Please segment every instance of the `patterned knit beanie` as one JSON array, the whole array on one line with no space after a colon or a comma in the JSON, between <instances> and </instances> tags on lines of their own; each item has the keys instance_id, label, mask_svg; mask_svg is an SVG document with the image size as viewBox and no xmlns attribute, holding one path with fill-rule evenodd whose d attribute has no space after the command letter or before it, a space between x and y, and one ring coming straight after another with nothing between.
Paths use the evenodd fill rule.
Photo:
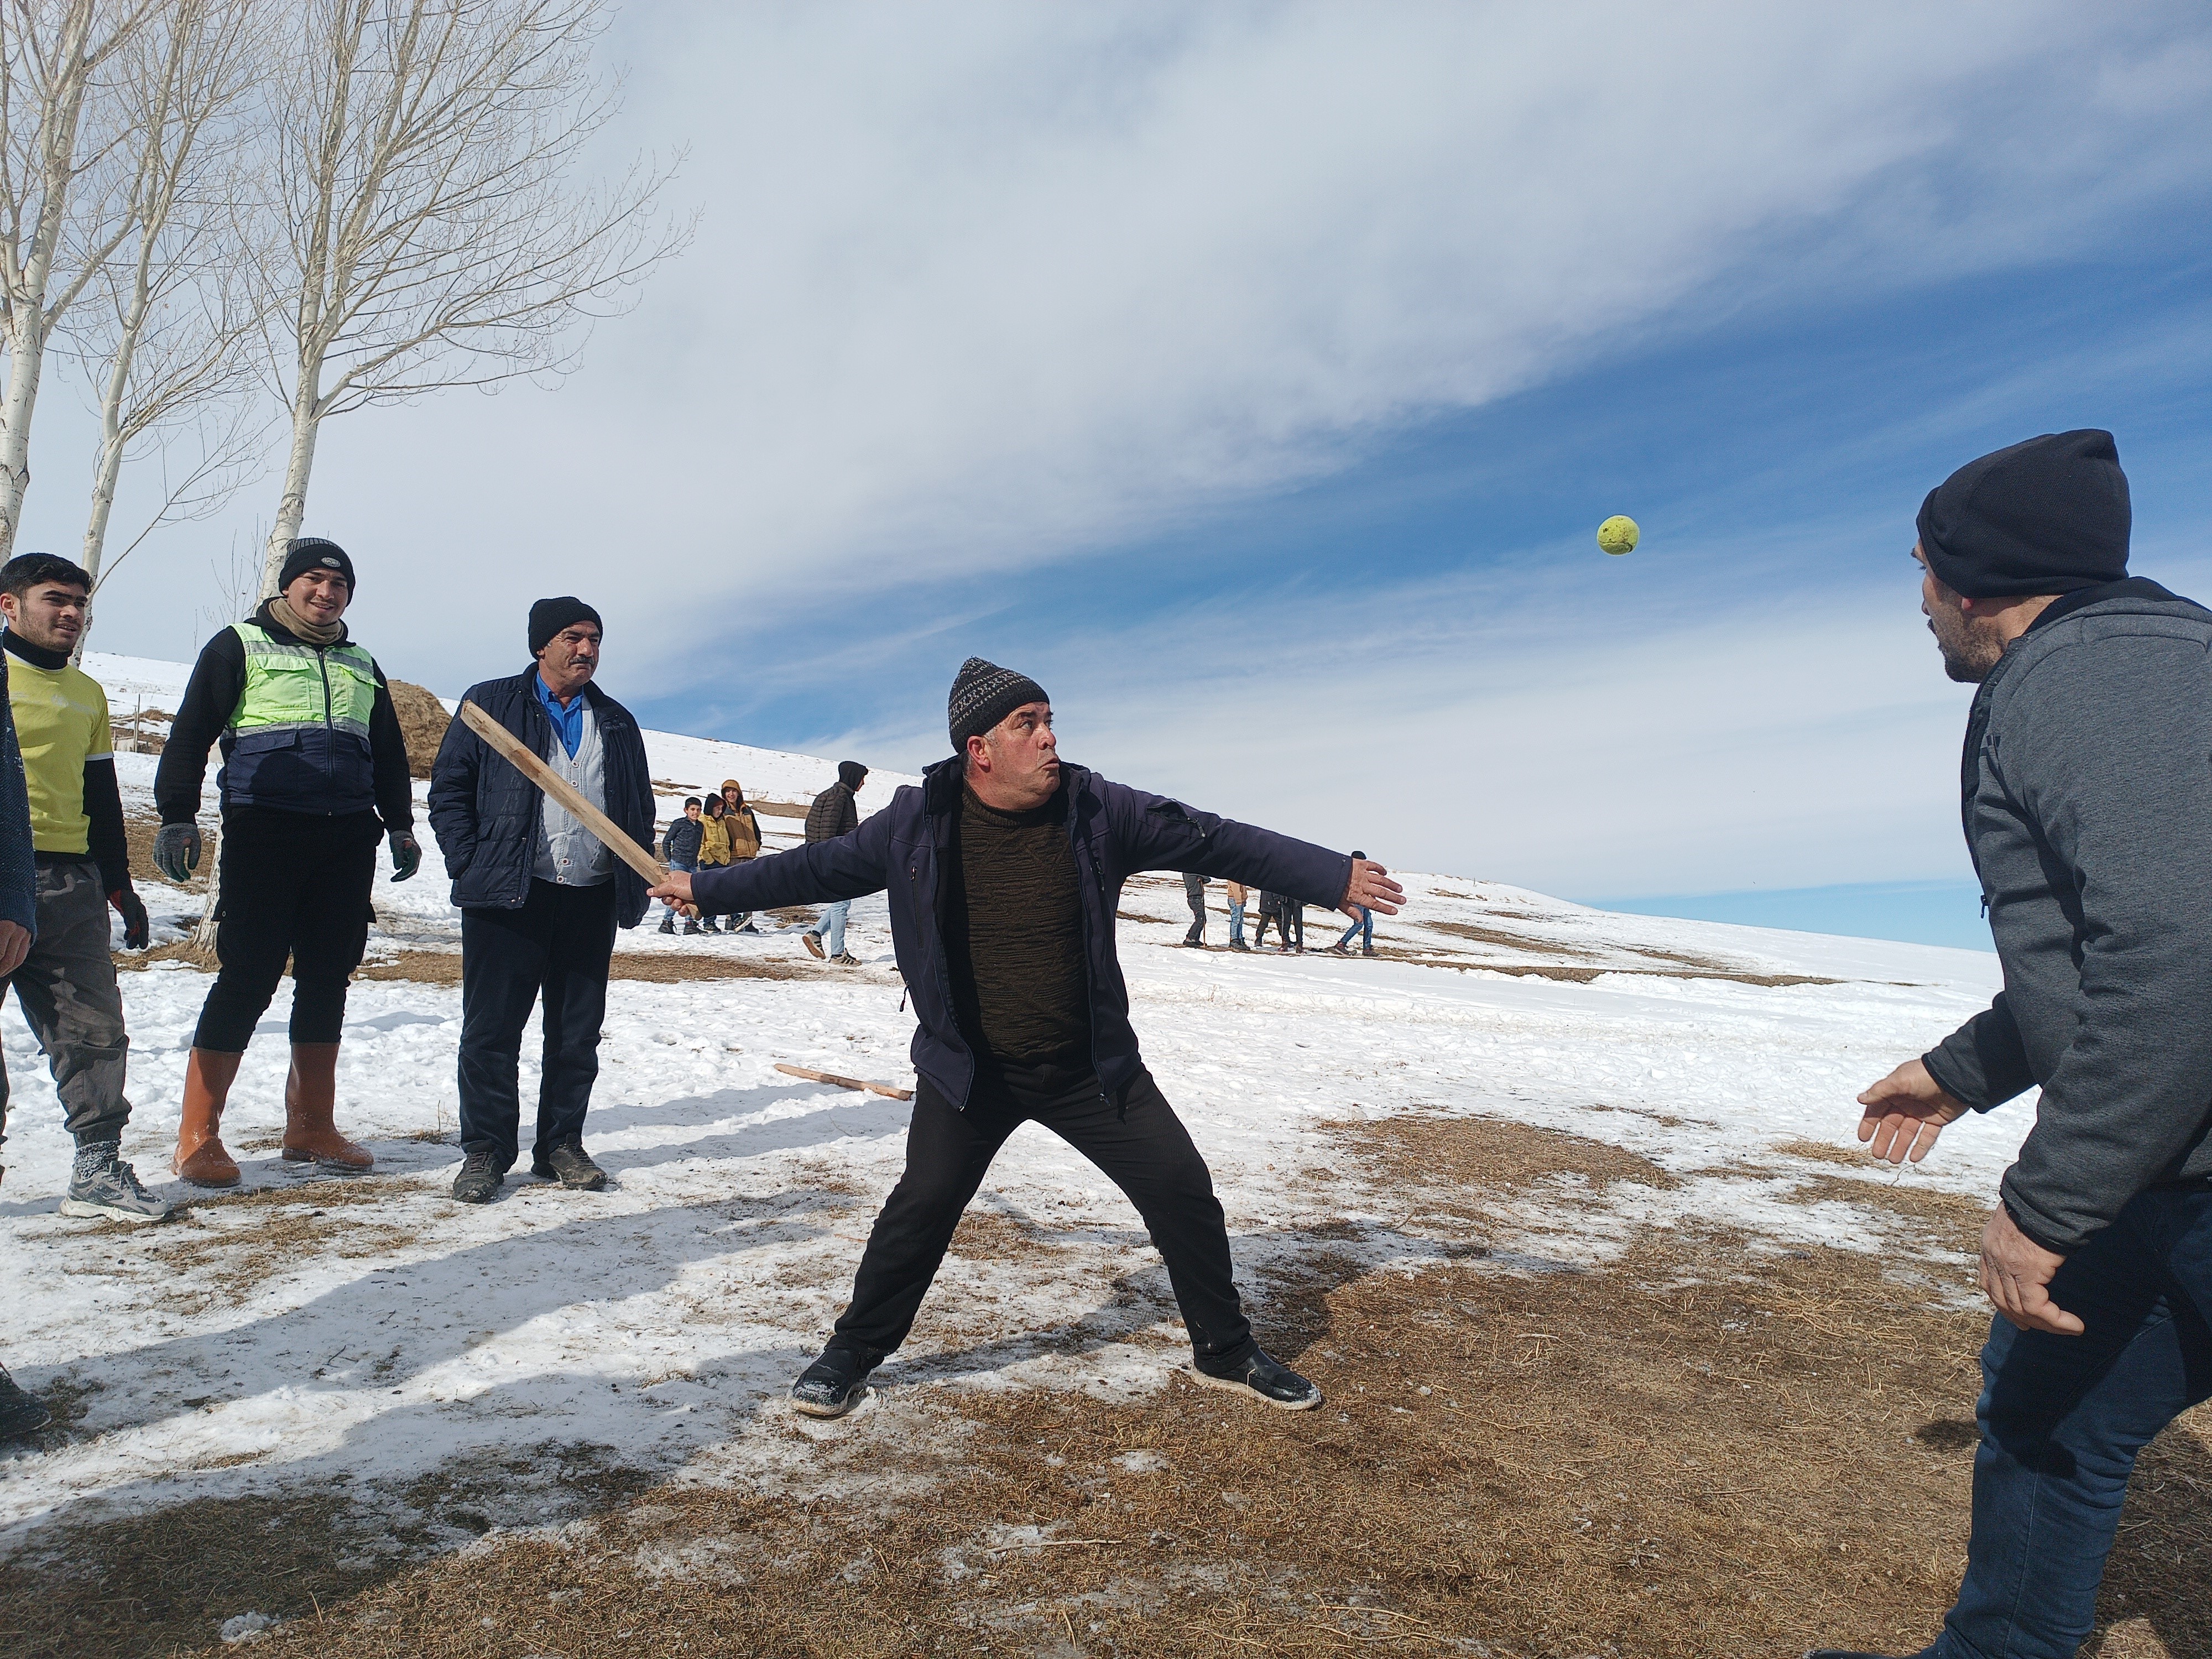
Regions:
<instances>
[{"instance_id":1,"label":"patterned knit beanie","mask_svg":"<svg viewBox=\"0 0 2212 1659\"><path fill-rule=\"evenodd\" d=\"M1028 677L972 656L963 665L951 688L948 706L950 734L954 750L964 754L968 737L987 733L1017 708L1030 702L1050 701L1043 690Z\"/></svg>"}]
</instances>

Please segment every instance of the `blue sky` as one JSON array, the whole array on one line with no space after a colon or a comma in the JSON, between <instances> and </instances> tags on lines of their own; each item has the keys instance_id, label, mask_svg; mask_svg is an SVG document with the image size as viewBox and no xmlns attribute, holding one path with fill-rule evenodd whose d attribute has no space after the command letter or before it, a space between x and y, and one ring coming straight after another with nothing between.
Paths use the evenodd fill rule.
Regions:
<instances>
[{"instance_id":1,"label":"blue sky","mask_svg":"<svg viewBox=\"0 0 2212 1659\"><path fill-rule=\"evenodd\" d=\"M390 668L447 691L520 665L520 613L539 592L582 592L609 615L607 684L659 725L915 769L941 752L944 688L971 652L1025 668L1054 692L1066 752L1136 782L1389 861L1678 913L1980 945L1953 799L1964 691L1943 680L1915 608L1911 518L1924 490L1971 456L2042 429L2110 426L2135 485L2137 569L2212 594L2202 533L2212 501L2212 27L2190 7L1865 6L1852 9L1245 6L708 7L632 7L604 44L628 84L616 148L689 149L677 191L700 232L630 315L601 325L567 381L350 416L325 434L307 527L346 542L363 571L357 631ZM222 518L149 544L136 587L103 601L102 647L185 655L227 550L267 515L265 480ZM72 542L75 487L33 492L29 533ZM1609 560L1590 538L1609 513L1637 517L1644 544Z\"/></svg>"}]
</instances>

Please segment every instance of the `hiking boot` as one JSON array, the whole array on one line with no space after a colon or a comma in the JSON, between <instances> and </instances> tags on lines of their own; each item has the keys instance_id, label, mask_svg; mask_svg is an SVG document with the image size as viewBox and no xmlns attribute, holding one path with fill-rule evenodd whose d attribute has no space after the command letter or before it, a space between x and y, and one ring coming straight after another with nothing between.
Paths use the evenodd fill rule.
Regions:
<instances>
[{"instance_id":1,"label":"hiking boot","mask_svg":"<svg viewBox=\"0 0 2212 1659\"><path fill-rule=\"evenodd\" d=\"M1372 945L1363 946L1360 953L1364 957L1374 957L1377 953Z\"/></svg>"},{"instance_id":2,"label":"hiking boot","mask_svg":"<svg viewBox=\"0 0 2212 1659\"><path fill-rule=\"evenodd\" d=\"M859 1354L837 1346L830 1346L800 1375L789 1391L793 1408L805 1414L823 1419L840 1418L855 1407L867 1394L866 1378L874 1367Z\"/></svg>"},{"instance_id":3,"label":"hiking boot","mask_svg":"<svg viewBox=\"0 0 2212 1659\"><path fill-rule=\"evenodd\" d=\"M827 959L831 964L847 967L857 967L861 965L860 960L848 951Z\"/></svg>"},{"instance_id":4,"label":"hiking boot","mask_svg":"<svg viewBox=\"0 0 2212 1659\"><path fill-rule=\"evenodd\" d=\"M809 930L801 935L801 943L817 959L826 959L819 934Z\"/></svg>"},{"instance_id":5,"label":"hiking boot","mask_svg":"<svg viewBox=\"0 0 2212 1659\"><path fill-rule=\"evenodd\" d=\"M1241 940L1232 940L1227 948L1232 951L1246 953L1250 953L1250 946Z\"/></svg>"},{"instance_id":6,"label":"hiking boot","mask_svg":"<svg viewBox=\"0 0 2212 1659\"><path fill-rule=\"evenodd\" d=\"M46 1426L52 1420L51 1413L38 1398L16 1383L3 1366L0 1366L0 1442L27 1437Z\"/></svg>"},{"instance_id":7,"label":"hiking boot","mask_svg":"<svg viewBox=\"0 0 2212 1659\"><path fill-rule=\"evenodd\" d=\"M702 931L696 919L686 918L680 933L685 936L696 936Z\"/></svg>"},{"instance_id":8,"label":"hiking boot","mask_svg":"<svg viewBox=\"0 0 2212 1659\"><path fill-rule=\"evenodd\" d=\"M138 1182L131 1165L119 1158L119 1140L89 1143L78 1147L67 1195L59 1206L61 1214L75 1217L105 1217L135 1223L159 1222L170 1217L171 1205L147 1192Z\"/></svg>"},{"instance_id":9,"label":"hiking boot","mask_svg":"<svg viewBox=\"0 0 2212 1659\"><path fill-rule=\"evenodd\" d=\"M1324 1397L1316 1385L1255 1347L1252 1357L1236 1372L1218 1376L1193 1368L1192 1378L1203 1386L1248 1395L1275 1407L1295 1411L1310 1410L1322 1404Z\"/></svg>"},{"instance_id":10,"label":"hiking boot","mask_svg":"<svg viewBox=\"0 0 2212 1659\"><path fill-rule=\"evenodd\" d=\"M532 1174L544 1179L557 1180L565 1189L599 1191L605 1188L607 1179L605 1172L592 1160L579 1141L562 1141L549 1148L543 1156L533 1159Z\"/></svg>"},{"instance_id":11,"label":"hiking boot","mask_svg":"<svg viewBox=\"0 0 2212 1659\"><path fill-rule=\"evenodd\" d=\"M672 935L677 932L673 915L665 916L658 930L660 933Z\"/></svg>"},{"instance_id":12,"label":"hiking boot","mask_svg":"<svg viewBox=\"0 0 2212 1659\"><path fill-rule=\"evenodd\" d=\"M762 931L749 917L742 925L733 929L734 932L758 936Z\"/></svg>"},{"instance_id":13,"label":"hiking boot","mask_svg":"<svg viewBox=\"0 0 2212 1659\"><path fill-rule=\"evenodd\" d=\"M504 1173L495 1168L491 1154L477 1151L467 1154L453 1185L452 1197L458 1201L472 1204L488 1203L495 1196L503 1183Z\"/></svg>"}]
</instances>

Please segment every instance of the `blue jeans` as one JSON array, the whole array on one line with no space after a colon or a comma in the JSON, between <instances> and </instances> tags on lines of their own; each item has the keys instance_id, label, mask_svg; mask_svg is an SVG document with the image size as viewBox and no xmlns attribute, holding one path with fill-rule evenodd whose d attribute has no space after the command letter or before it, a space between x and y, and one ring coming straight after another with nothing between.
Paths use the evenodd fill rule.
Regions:
<instances>
[{"instance_id":1,"label":"blue jeans","mask_svg":"<svg viewBox=\"0 0 2212 1659\"><path fill-rule=\"evenodd\" d=\"M2158 1188L2136 1196L2112 1224L2064 1263L2050 1286L2052 1300L2085 1322L2079 1337L2020 1331L1998 1317L1981 1357L1985 1385L1976 1411L1982 1437L1976 1461L1969 1562L1956 1603L1927 1659L2069 1659L2092 1632L2096 1597L2137 1453L2179 1414L2212 1395L2212 1190Z\"/></svg>"},{"instance_id":2,"label":"blue jeans","mask_svg":"<svg viewBox=\"0 0 2212 1659\"><path fill-rule=\"evenodd\" d=\"M696 872L697 866L696 860L672 860L669 866L673 871L680 871L687 872ZM668 917L672 918L677 915L678 906L667 901L664 901L664 908Z\"/></svg>"},{"instance_id":3,"label":"blue jeans","mask_svg":"<svg viewBox=\"0 0 2212 1659\"><path fill-rule=\"evenodd\" d=\"M811 930L823 939L826 956L834 957L843 954L845 950L845 928L851 900L839 900L824 908L820 918Z\"/></svg>"},{"instance_id":4,"label":"blue jeans","mask_svg":"<svg viewBox=\"0 0 2212 1659\"><path fill-rule=\"evenodd\" d=\"M1240 945L1245 944L1243 924L1246 906L1243 903L1231 902L1229 906L1231 945Z\"/></svg>"},{"instance_id":5,"label":"blue jeans","mask_svg":"<svg viewBox=\"0 0 2212 1659\"><path fill-rule=\"evenodd\" d=\"M1337 942L1338 948L1347 946L1355 936L1364 933L1363 947L1371 950L1373 928L1372 910L1365 907L1358 907L1360 915L1346 931Z\"/></svg>"}]
</instances>

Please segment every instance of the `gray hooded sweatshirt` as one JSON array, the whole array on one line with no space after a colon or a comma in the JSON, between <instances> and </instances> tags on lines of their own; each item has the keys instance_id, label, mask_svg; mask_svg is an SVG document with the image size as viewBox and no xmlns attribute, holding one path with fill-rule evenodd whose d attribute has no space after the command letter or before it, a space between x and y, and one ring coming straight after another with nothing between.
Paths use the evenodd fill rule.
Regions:
<instances>
[{"instance_id":1,"label":"gray hooded sweatshirt","mask_svg":"<svg viewBox=\"0 0 2212 1659\"><path fill-rule=\"evenodd\" d=\"M1931 1075L1952 1096L1982 1111L2040 1085L2036 1124L2002 1183L2002 1198L2022 1231L2050 1250L2072 1255L2153 1185L2212 1179L2212 612L2139 578L2064 595L2006 651L1972 703L1962 766L1964 827L1983 890L2005 984L1993 1005L1923 1058Z\"/></svg>"}]
</instances>

